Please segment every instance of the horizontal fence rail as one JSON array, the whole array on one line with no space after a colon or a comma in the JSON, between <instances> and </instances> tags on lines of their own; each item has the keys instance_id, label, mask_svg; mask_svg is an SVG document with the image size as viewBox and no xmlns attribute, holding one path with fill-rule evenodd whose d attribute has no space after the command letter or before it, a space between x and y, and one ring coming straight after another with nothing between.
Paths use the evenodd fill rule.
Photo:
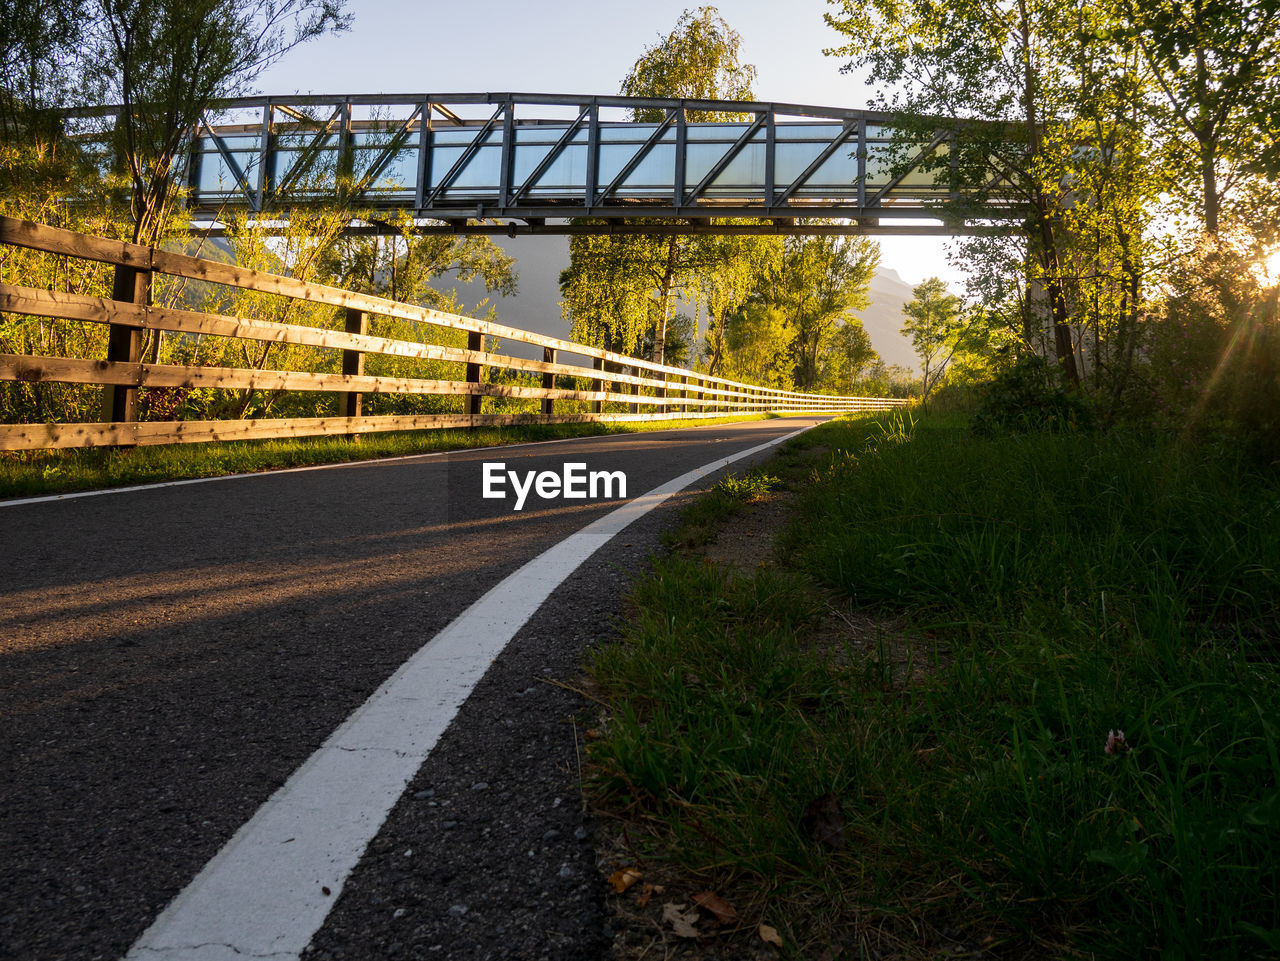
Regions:
<instances>
[{"instance_id":1,"label":"horizontal fence rail","mask_svg":"<svg viewBox=\"0 0 1280 961\"><path fill-rule=\"evenodd\" d=\"M0 354L0 381L96 385L104 387L102 423L0 424L0 449L9 450L257 439L477 426L699 418L758 413L842 412L886 409L909 402L893 398L839 397L766 388L640 359L504 325L211 260L0 216L0 244L104 263L115 267L113 296L108 299L0 282L0 312L108 326L106 359ZM218 420L137 420L139 388L210 388L251 391L305 391L337 394L339 415ZM342 373L149 363L142 361L141 334L146 331L324 348L339 353ZM152 278L156 273L330 306L340 327L316 327L152 305ZM362 415L363 397L375 394L466 397L463 413ZM363 361L366 354L463 364L463 380L365 375ZM411 321L431 328L466 332L467 348L373 336L366 332L369 315ZM488 339L504 339L543 348L543 361L509 356L485 348ZM541 402L539 412L483 412L484 398ZM485 381L484 370L534 376L528 384ZM556 402L574 402L579 410L556 413ZM564 363L559 353L585 358L586 364ZM604 411L604 404L625 405L625 411Z\"/></svg>"}]
</instances>

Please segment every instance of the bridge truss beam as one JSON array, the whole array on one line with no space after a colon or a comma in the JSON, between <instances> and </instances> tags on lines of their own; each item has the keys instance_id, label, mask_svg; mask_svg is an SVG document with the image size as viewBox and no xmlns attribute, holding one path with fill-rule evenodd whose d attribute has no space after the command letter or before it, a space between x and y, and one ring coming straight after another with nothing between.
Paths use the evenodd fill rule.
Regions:
<instances>
[{"instance_id":1,"label":"bridge truss beam","mask_svg":"<svg viewBox=\"0 0 1280 961\"><path fill-rule=\"evenodd\" d=\"M998 178L976 193L962 191L955 176L955 158L977 127L946 122L910 121L886 113L792 104L501 93L263 97L220 102L195 130L185 165L191 211L197 220L217 222L234 210L273 219L300 205L337 199L362 213L364 231L392 230L409 219L423 232L525 233L787 233L958 234L1014 229L1024 217L1015 188Z\"/></svg>"}]
</instances>

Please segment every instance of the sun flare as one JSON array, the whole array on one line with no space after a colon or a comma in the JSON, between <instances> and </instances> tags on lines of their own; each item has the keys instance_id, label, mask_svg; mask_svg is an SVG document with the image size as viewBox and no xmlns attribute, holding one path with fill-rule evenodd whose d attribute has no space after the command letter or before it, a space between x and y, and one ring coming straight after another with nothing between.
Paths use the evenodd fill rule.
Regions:
<instances>
[{"instance_id":1,"label":"sun flare","mask_svg":"<svg viewBox=\"0 0 1280 961\"><path fill-rule=\"evenodd\" d=\"M1263 258L1262 265L1264 277L1264 282L1269 285L1280 283L1280 247L1279 246Z\"/></svg>"}]
</instances>

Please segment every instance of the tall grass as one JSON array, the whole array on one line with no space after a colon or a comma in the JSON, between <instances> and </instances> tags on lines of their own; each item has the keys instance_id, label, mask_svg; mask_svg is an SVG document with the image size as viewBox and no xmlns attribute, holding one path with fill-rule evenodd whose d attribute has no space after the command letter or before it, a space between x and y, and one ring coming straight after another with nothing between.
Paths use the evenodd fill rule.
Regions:
<instances>
[{"instance_id":1,"label":"tall grass","mask_svg":"<svg viewBox=\"0 0 1280 961\"><path fill-rule=\"evenodd\" d=\"M1001 956L1239 958L1280 957L1280 688L1276 674L1280 615L1280 482L1210 450L1126 433L976 438L958 420L897 415L845 421L809 436L832 447L828 461L812 474L788 542L794 569L731 577L688 561L670 561L636 593L640 617L624 643L600 653L593 670L620 707L597 753L602 797L621 798L666 826L654 836L691 870L744 890L764 914L786 923L800 956L880 937L883 949L928 957L952 938ZM818 585L893 625L862 648L813 639ZM806 805L829 791L838 797L847 840L836 850L804 829ZM904 655L924 671L902 671Z\"/></svg>"}]
</instances>

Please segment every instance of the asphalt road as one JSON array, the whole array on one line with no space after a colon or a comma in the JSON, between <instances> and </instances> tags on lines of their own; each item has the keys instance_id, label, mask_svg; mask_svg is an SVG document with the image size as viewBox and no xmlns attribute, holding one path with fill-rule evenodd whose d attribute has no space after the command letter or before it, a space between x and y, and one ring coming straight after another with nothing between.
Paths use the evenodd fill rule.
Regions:
<instances>
[{"instance_id":1,"label":"asphalt road","mask_svg":"<svg viewBox=\"0 0 1280 961\"><path fill-rule=\"evenodd\" d=\"M529 560L619 505L619 500L542 500L533 491L519 513L508 500L482 499L482 464L501 461L511 470L560 472L567 461L625 474L631 498L695 468L826 418L790 418L689 430L614 436L273 474L0 508L0 959L119 958L236 831L386 678L481 595ZM573 681L587 647L611 636L626 586L658 549L658 537L690 494L677 496L624 531L567 579L496 658L371 842L305 955L320 958L599 958L610 937L577 779L575 720L585 705L556 681Z\"/></svg>"}]
</instances>

